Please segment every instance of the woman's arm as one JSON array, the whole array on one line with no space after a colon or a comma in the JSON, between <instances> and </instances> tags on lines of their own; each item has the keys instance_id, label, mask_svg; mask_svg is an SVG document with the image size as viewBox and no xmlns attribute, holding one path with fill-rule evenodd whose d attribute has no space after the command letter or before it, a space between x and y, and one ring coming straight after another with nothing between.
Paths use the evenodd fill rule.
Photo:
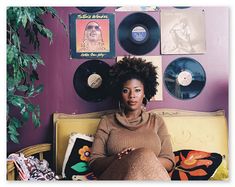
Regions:
<instances>
[{"instance_id":1,"label":"woman's arm","mask_svg":"<svg viewBox=\"0 0 235 187\"><path fill-rule=\"evenodd\" d=\"M158 154L158 158L159 160L166 169L168 172L172 170L173 169L175 165L174 154L172 148L171 139L164 121L159 115L156 119L157 127L157 133L160 139L161 143L161 150L159 156Z\"/></svg>"},{"instance_id":2,"label":"woman's arm","mask_svg":"<svg viewBox=\"0 0 235 187\"><path fill-rule=\"evenodd\" d=\"M106 151L106 147L107 141L110 131L107 117L103 116L105 117L102 117L97 129L97 131L95 135L94 141L92 145L91 157L89 163L90 166L95 175L98 176L110 165L115 158L115 156L111 156L107 155Z\"/></svg>"},{"instance_id":3,"label":"woman's arm","mask_svg":"<svg viewBox=\"0 0 235 187\"><path fill-rule=\"evenodd\" d=\"M158 159L168 172L170 172L172 170L174 165L172 161L166 158L158 157Z\"/></svg>"}]
</instances>

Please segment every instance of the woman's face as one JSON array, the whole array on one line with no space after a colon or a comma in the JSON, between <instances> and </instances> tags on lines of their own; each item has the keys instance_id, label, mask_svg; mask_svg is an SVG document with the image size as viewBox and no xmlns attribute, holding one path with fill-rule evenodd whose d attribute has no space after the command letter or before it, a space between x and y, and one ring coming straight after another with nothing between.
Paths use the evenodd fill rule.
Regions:
<instances>
[{"instance_id":1,"label":"woman's face","mask_svg":"<svg viewBox=\"0 0 235 187\"><path fill-rule=\"evenodd\" d=\"M100 37L100 29L99 25L95 22L90 22L86 27L86 31L88 40L93 41L97 41Z\"/></svg>"},{"instance_id":2,"label":"woman's face","mask_svg":"<svg viewBox=\"0 0 235 187\"><path fill-rule=\"evenodd\" d=\"M132 79L127 81L123 84L123 87L121 91L121 95L123 104L125 105L125 109L131 111L140 110L142 105L142 103L144 96L144 86L142 82L136 79Z\"/></svg>"}]
</instances>

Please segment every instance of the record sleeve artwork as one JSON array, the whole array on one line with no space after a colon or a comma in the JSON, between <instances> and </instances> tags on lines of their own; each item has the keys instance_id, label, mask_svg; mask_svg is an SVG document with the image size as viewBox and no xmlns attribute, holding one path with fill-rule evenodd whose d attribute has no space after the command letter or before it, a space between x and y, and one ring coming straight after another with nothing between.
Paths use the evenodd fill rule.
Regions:
<instances>
[{"instance_id":1,"label":"record sleeve artwork","mask_svg":"<svg viewBox=\"0 0 235 187\"><path fill-rule=\"evenodd\" d=\"M157 45L159 41L160 35L160 30L158 24L153 17L145 13L137 12L139 13L134 13L129 15L125 18L122 21L119 25L118 30L118 39L120 44L122 48L131 54L136 55L143 55L153 50Z\"/></svg>"},{"instance_id":2,"label":"record sleeve artwork","mask_svg":"<svg viewBox=\"0 0 235 187\"><path fill-rule=\"evenodd\" d=\"M205 26L205 14L204 10L198 9L192 9L181 9L161 10L161 53L164 54L201 54L206 52Z\"/></svg>"},{"instance_id":3,"label":"record sleeve artwork","mask_svg":"<svg viewBox=\"0 0 235 187\"><path fill-rule=\"evenodd\" d=\"M164 73L164 82L167 89L171 95L179 99L185 100L186 99L191 99L199 95L204 87L206 83L206 75L204 70L200 63L195 60L195 59L184 57L175 60L170 63L167 67Z\"/></svg>"},{"instance_id":4,"label":"record sleeve artwork","mask_svg":"<svg viewBox=\"0 0 235 187\"><path fill-rule=\"evenodd\" d=\"M88 60L79 66L76 71L73 78L73 83L76 93L83 99L90 102L99 102L105 99L109 94L108 89L109 87L108 74L110 67L108 64L102 61L96 60Z\"/></svg>"},{"instance_id":5,"label":"record sleeve artwork","mask_svg":"<svg viewBox=\"0 0 235 187\"><path fill-rule=\"evenodd\" d=\"M155 101L157 100L162 101L163 99L163 93L162 89L163 85L162 76L162 57L160 56L138 56L138 58L142 58L143 59L147 61L145 62L150 62L156 67L157 75L157 81L158 83L156 96L155 94L151 99L151 101ZM118 56L117 58L117 62L121 60L124 56Z\"/></svg>"},{"instance_id":6,"label":"record sleeve artwork","mask_svg":"<svg viewBox=\"0 0 235 187\"><path fill-rule=\"evenodd\" d=\"M69 17L70 41L70 54L71 58L87 58L91 59L96 58L111 58L115 56L115 48L114 25L114 14L102 13L85 13L83 14L71 14Z\"/></svg>"}]
</instances>

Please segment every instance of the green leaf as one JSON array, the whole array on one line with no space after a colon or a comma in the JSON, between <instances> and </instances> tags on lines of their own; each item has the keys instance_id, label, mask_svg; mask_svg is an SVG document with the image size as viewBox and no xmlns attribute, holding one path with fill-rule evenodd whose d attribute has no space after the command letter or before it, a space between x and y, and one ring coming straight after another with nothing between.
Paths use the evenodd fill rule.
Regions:
<instances>
[{"instance_id":1,"label":"green leaf","mask_svg":"<svg viewBox=\"0 0 235 187\"><path fill-rule=\"evenodd\" d=\"M10 76L7 80L7 90L11 92L15 90L15 82L13 78L11 77Z\"/></svg>"},{"instance_id":2,"label":"green leaf","mask_svg":"<svg viewBox=\"0 0 235 187\"><path fill-rule=\"evenodd\" d=\"M11 141L12 141L17 144L19 144L19 140L17 136L13 134L10 134L10 137Z\"/></svg>"},{"instance_id":3,"label":"green leaf","mask_svg":"<svg viewBox=\"0 0 235 187\"><path fill-rule=\"evenodd\" d=\"M29 117L29 113L26 111L25 111L22 116L23 116L23 120L24 122L28 121Z\"/></svg>"},{"instance_id":4,"label":"green leaf","mask_svg":"<svg viewBox=\"0 0 235 187\"><path fill-rule=\"evenodd\" d=\"M13 117L13 119L12 117L10 123L11 123L17 128L21 127L21 123L17 118Z\"/></svg>"},{"instance_id":5,"label":"green leaf","mask_svg":"<svg viewBox=\"0 0 235 187\"><path fill-rule=\"evenodd\" d=\"M32 59L32 61L31 61L33 69L36 70L37 68L37 63L36 59Z\"/></svg>"},{"instance_id":6,"label":"green leaf","mask_svg":"<svg viewBox=\"0 0 235 187\"><path fill-rule=\"evenodd\" d=\"M26 110L26 106L25 106L21 109L20 113L23 114Z\"/></svg>"},{"instance_id":7,"label":"green leaf","mask_svg":"<svg viewBox=\"0 0 235 187\"><path fill-rule=\"evenodd\" d=\"M33 112L35 108L34 105L29 103L27 106L27 108L29 112Z\"/></svg>"},{"instance_id":8,"label":"green leaf","mask_svg":"<svg viewBox=\"0 0 235 187\"><path fill-rule=\"evenodd\" d=\"M13 42L18 49L20 49L20 41L18 35L14 33L12 37L13 41Z\"/></svg>"},{"instance_id":9,"label":"green leaf","mask_svg":"<svg viewBox=\"0 0 235 187\"><path fill-rule=\"evenodd\" d=\"M34 54L34 56L32 56L36 59L37 63L44 65L44 61L42 60L40 55L38 54Z\"/></svg>"},{"instance_id":10,"label":"green leaf","mask_svg":"<svg viewBox=\"0 0 235 187\"><path fill-rule=\"evenodd\" d=\"M9 125L7 126L15 126L13 127L17 128L21 127L21 123L20 122L17 118L13 117L14 118L10 118L9 121Z\"/></svg>"},{"instance_id":11,"label":"green leaf","mask_svg":"<svg viewBox=\"0 0 235 187\"><path fill-rule=\"evenodd\" d=\"M85 162L79 162L74 165L70 167L72 168L72 169L79 173L80 173L84 172L88 170L88 164Z\"/></svg>"},{"instance_id":12,"label":"green leaf","mask_svg":"<svg viewBox=\"0 0 235 187\"><path fill-rule=\"evenodd\" d=\"M23 108L23 105L25 105L25 103L24 99L20 98L22 97L15 96L13 96L8 99L10 99L9 102L13 105L18 107Z\"/></svg>"},{"instance_id":13,"label":"green leaf","mask_svg":"<svg viewBox=\"0 0 235 187\"><path fill-rule=\"evenodd\" d=\"M30 86L28 90L28 94L27 92L28 97L31 97L34 93L34 85L33 84L31 85Z\"/></svg>"},{"instance_id":14,"label":"green leaf","mask_svg":"<svg viewBox=\"0 0 235 187\"><path fill-rule=\"evenodd\" d=\"M13 135L16 131L16 126L15 128L14 123L9 123L8 128L11 132Z\"/></svg>"},{"instance_id":15,"label":"green leaf","mask_svg":"<svg viewBox=\"0 0 235 187\"><path fill-rule=\"evenodd\" d=\"M23 14L25 15L22 15L21 20L22 18L21 22L22 20L22 24L25 29L27 22L27 15Z\"/></svg>"},{"instance_id":16,"label":"green leaf","mask_svg":"<svg viewBox=\"0 0 235 187\"><path fill-rule=\"evenodd\" d=\"M34 125L36 128L40 126L40 120L39 120L34 112L32 112L32 120L34 124Z\"/></svg>"},{"instance_id":17,"label":"green leaf","mask_svg":"<svg viewBox=\"0 0 235 187\"><path fill-rule=\"evenodd\" d=\"M28 67L29 62L27 58L23 58L23 63L24 67Z\"/></svg>"},{"instance_id":18,"label":"green leaf","mask_svg":"<svg viewBox=\"0 0 235 187\"><path fill-rule=\"evenodd\" d=\"M38 105L36 105L34 110L35 110L36 113L39 118L40 116L40 106Z\"/></svg>"},{"instance_id":19,"label":"green leaf","mask_svg":"<svg viewBox=\"0 0 235 187\"><path fill-rule=\"evenodd\" d=\"M24 85L21 85L17 87L17 90L22 91L24 92L28 90L28 86Z\"/></svg>"},{"instance_id":20,"label":"green leaf","mask_svg":"<svg viewBox=\"0 0 235 187\"><path fill-rule=\"evenodd\" d=\"M7 45L7 64L12 64L12 62L14 58L15 55L11 45Z\"/></svg>"},{"instance_id":21,"label":"green leaf","mask_svg":"<svg viewBox=\"0 0 235 187\"><path fill-rule=\"evenodd\" d=\"M18 83L20 83L23 77L23 75L21 71L21 70L20 68L17 72L16 70L15 77L15 81L16 79Z\"/></svg>"},{"instance_id":22,"label":"green leaf","mask_svg":"<svg viewBox=\"0 0 235 187\"><path fill-rule=\"evenodd\" d=\"M38 93L42 92L44 88L44 87L41 83L40 85L36 87L35 92Z\"/></svg>"},{"instance_id":23,"label":"green leaf","mask_svg":"<svg viewBox=\"0 0 235 187\"><path fill-rule=\"evenodd\" d=\"M11 134L16 135L14 136L19 136L20 134L16 131L8 130L8 133Z\"/></svg>"}]
</instances>

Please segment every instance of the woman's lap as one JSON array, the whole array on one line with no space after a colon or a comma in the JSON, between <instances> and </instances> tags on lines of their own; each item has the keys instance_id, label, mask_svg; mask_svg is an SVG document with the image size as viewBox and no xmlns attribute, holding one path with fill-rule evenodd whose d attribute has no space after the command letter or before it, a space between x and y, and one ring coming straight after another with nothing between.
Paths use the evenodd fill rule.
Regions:
<instances>
[{"instance_id":1,"label":"woman's lap","mask_svg":"<svg viewBox=\"0 0 235 187\"><path fill-rule=\"evenodd\" d=\"M138 148L140 149L135 149L135 150L122 157L120 160L116 160L103 172L99 178L101 180L170 180L170 178L167 172L155 155L151 150L144 148Z\"/></svg>"}]
</instances>

